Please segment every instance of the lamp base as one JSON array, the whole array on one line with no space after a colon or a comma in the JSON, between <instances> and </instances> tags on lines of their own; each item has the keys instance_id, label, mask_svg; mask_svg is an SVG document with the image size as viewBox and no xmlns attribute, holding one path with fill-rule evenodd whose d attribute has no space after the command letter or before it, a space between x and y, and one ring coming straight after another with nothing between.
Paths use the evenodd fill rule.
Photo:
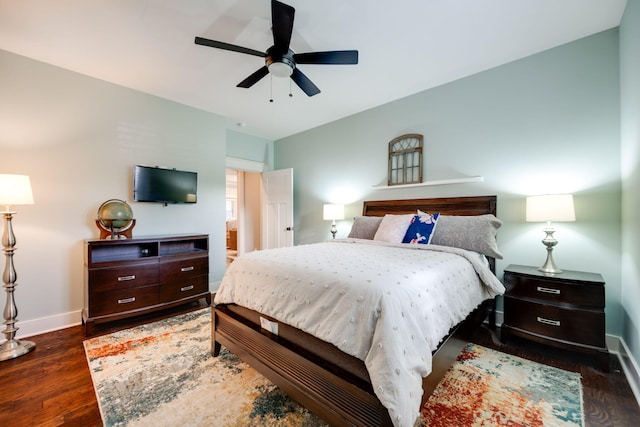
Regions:
<instances>
[{"instance_id":1,"label":"lamp base","mask_svg":"<svg viewBox=\"0 0 640 427\"><path fill-rule=\"evenodd\" d=\"M556 265L554 261L552 256L553 246L547 246L547 257L545 262L538 270L544 273L549 274L559 274L563 272L563 270L559 269Z\"/></svg>"},{"instance_id":2,"label":"lamp base","mask_svg":"<svg viewBox=\"0 0 640 427\"><path fill-rule=\"evenodd\" d=\"M15 304L14 294L17 275L14 267L13 258L16 241L12 226L12 217L15 212L7 211L2 212L4 219L4 230L2 238L3 250L6 257L6 263L3 275L4 286L7 296L4 314L6 329L2 332L7 339L0 346L0 361L12 359L23 355L31 351L35 348L35 344L30 341L20 341L15 339L15 334L18 329L15 326L18 310Z\"/></svg>"},{"instance_id":3,"label":"lamp base","mask_svg":"<svg viewBox=\"0 0 640 427\"><path fill-rule=\"evenodd\" d=\"M544 263L546 264L538 268L538 271L540 271L544 273L553 275L554 274L559 274L563 273L563 270L557 268L556 266L548 267L546 263Z\"/></svg>"},{"instance_id":4,"label":"lamp base","mask_svg":"<svg viewBox=\"0 0 640 427\"><path fill-rule=\"evenodd\" d=\"M20 340L12 339L4 342L0 347L0 361L3 361L13 359L28 353L35 349L35 343L30 341L24 340Z\"/></svg>"},{"instance_id":5,"label":"lamp base","mask_svg":"<svg viewBox=\"0 0 640 427\"><path fill-rule=\"evenodd\" d=\"M546 235L542 242L545 246L547 251L547 257L545 262L538 270L544 273L549 274L559 274L563 271L556 266L552 256L553 248L557 245L558 241L553 236L555 229L551 226L551 222L549 221L544 231Z\"/></svg>"}]
</instances>

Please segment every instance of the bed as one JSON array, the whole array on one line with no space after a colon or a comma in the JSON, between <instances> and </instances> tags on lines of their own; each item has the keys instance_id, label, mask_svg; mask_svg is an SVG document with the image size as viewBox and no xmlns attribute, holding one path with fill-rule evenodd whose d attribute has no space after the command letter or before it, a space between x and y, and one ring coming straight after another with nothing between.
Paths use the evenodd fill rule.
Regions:
<instances>
[{"instance_id":1,"label":"bed","mask_svg":"<svg viewBox=\"0 0 640 427\"><path fill-rule=\"evenodd\" d=\"M431 392L455 357L462 345L456 337L463 328L475 327L495 310L494 296L505 290L491 272L495 272L495 251L476 257L475 252L442 245L412 245L374 242L357 239L341 239L341 241L289 248L284 252L262 251L247 258L244 264L227 273L215 298L212 313L212 354L217 357L223 345L263 374L294 399L333 425L372 426L413 426L415 411ZM444 218L477 219L490 217L496 226L496 196L481 196L363 202L363 218L414 215L419 211L440 214L438 228ZM394 260L392 265L400 265L402 260L422 260L422 256L433 258L435 263L461 265L482 275L483 280L473 279L487 286L470 291L468 279L455 273L453 282L459 281L467 286L462 294L474 297L422 298L425 289L416 289L413 282L400 285L400 279L414 281L410 274L383 267L386 263L375 260ZM362 254L364 276L344 270L340 266L346 264L351 269L358 254ZM420 310L443 308L449 315L429 320ZM385 287L397 279L399 296L369 296L368 292L396 293ZM311 296L289 293L302 281L316 293ZM374 301L375 311L356 311L361 299ZM253 271L253 264L262 264L264 256L273 256L266 264L271 268ZM334 278L316 279L311 270L324 270L325 276L333 274ZM308 268L316 254L325 264ZM370 266L372 258L384 270L376 271ZM384 277L379 285L365 275ZM343 299L340 292L354 295L352 300ZM446 274L429 267L429 274ZM306 311L287 311L290 305ZM357 340L345 333L352 328ZM442 283L450 283L451 279L443 276ZM347 282L356 288L341 288ZM416 375L420 394L415 392ZM396 355L402 346L405 355ZM286 262L293 262L293 266L284 268ZM247 288L243 297L240 289ZM413 332L414 323L419 332Z\"/></svg>"}]
</instances>

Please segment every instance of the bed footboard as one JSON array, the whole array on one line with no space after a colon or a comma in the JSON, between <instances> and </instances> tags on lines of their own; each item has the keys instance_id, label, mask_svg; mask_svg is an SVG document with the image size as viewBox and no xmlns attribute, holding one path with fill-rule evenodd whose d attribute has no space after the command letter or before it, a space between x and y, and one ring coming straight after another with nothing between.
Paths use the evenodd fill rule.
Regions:
<instances>
[{"instance_id":1,"label":"bed footboard","mask_svg":"<svg viewBox=\"0 0 640 427\"><path fill-rule=\"evenodd\" d=\"M282 345L250 326L234 318L232 313L219 306L212 309L212 354L218 355L221 344L235 354L279 387L293 399L331 424L337 426L392 426L387 410L381 404L376 396L354 385L333 373Z\"/></svg>"},{"instance_id":2,"label":"bed footboard","mask_svg":"<svg viewBox=\"0 0 640 427\"><path fill-rule=\"evenodd\" d=\"M369 382L364 379L360 370L365 369L362 361L356 361L362 365L354 367L352 357L335 350L345 356L343 360L329 353L325 343L313 344L317 338L309 336L310 344L293 343L263 330L250 316L260 314L232 304L212 306L212 354L217 357L223 345L279 387L292 398L312 412L334 426L393 426L388 412L375 395ZM422 404L426 401L445 374L467 341L465 337L493 312L495 300L487 300L473 312L445 338L433 356L432 373L423 380L423 395ZM309 353L315 344L318 355ZM285 327L301 332L281 323Z\"/></svg>"}]
</instances>

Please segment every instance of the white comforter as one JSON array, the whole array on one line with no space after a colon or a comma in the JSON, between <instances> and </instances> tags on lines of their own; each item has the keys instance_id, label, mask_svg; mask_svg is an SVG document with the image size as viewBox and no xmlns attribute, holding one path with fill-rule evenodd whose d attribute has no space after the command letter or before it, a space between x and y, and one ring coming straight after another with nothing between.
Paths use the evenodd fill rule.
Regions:
<instances>
[{"instance_id":1,"label":"white comforter","mask_svg":"<svg viewBox=\"0 0 640 427\"><path fill-rule=\"evenodd\" d=\"M484 300L504 292L504 287L491 272L478 254L461 249L432 245L391 244L357 239L338 239L328 242L252 252L237 258L229 267L215 296L215 303L234 303L260 312L331 343L343 351L364 361L377 397L388 410L395 426L413 426L418 415L422 393L422 378L431 373L431 353L452 327L461 321Z\"/></svg>"}]
</instances>

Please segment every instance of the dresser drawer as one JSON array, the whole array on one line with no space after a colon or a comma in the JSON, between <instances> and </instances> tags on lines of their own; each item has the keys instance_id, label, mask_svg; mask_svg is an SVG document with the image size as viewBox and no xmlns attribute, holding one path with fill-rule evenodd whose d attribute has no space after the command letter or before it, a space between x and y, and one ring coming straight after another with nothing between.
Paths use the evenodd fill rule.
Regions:
<instances>
[{"instance_id":1,"label":"dresser drawer","mask_svg":"<svg viewBox=\"0 0 640 427\"><path fill-rule=\"evenodd\" d=\"M208 257L200 257L181 260L169 261L160 263L160 277L162 277L162 281L166 283L184 279L208 274L209 268L209 262Z\"/></svg>"},{"instance_id":2,"label":"dresser drawer","mask_svg":"<svg viewBox=\"0 0 640 427\"><path fill-rule=\"evenodd\" d=\"M603 311L572 309L571 310L557 306L539 304L529 301L512 298L505 296L504 301L505 318L504 323L510 327L523 330L553 339L596 347L605 347L605 316Z\"/></svg>"},{"instance_id":3,"label":"dresser drawer","mask_svg":"<svg viewBox=\"0 0 640 427\"><path fill-rule=\"evenodd\" d=\"M143 264L113 267L92 269L88 270L89 282L91 285L90 292L101 292L113 290L133 288L158 283L158 262Z\"/></svg>"},{"instance_id":4,"label":"dresser drawer","mask_svg":"<svg viewBox=\"0 0 640 427\"><path fill-rule=\"evenodd\" d=\"M154 285L150 286L145 286L137 288L117 290L113 291L96 293L90 296L89 301L89 310L92 316L98 316L124 312L155 305L160 303L159 292L159 285Z\"/></svg>"},{"instance_id":5,"label":"dresser drawer","mask_svg":"<svg viewBox=\"0 0 640 427\"><path fill-rule=\"evenodd\" d=\"M169 302L197 295L208 291L208 275L193 277L182 280L166 283L160 285L160 298L161 302Z\"/></svg>"},{"instance_id":6,"label":"dresser drawer","mask_svg":"<svg viewBox=\"0 0 640 427\"><path fill-rule=\"evenodd\" d=\"M558 304L564 304L579 307L602 309L605 305L605 293L604 286L589 284L564 283L554 278L547 279L530 277L512 274L505 272L504 277L504 283L509 295L515 297L534 299L546 302Z\"/></svg>"}]
</instances>

